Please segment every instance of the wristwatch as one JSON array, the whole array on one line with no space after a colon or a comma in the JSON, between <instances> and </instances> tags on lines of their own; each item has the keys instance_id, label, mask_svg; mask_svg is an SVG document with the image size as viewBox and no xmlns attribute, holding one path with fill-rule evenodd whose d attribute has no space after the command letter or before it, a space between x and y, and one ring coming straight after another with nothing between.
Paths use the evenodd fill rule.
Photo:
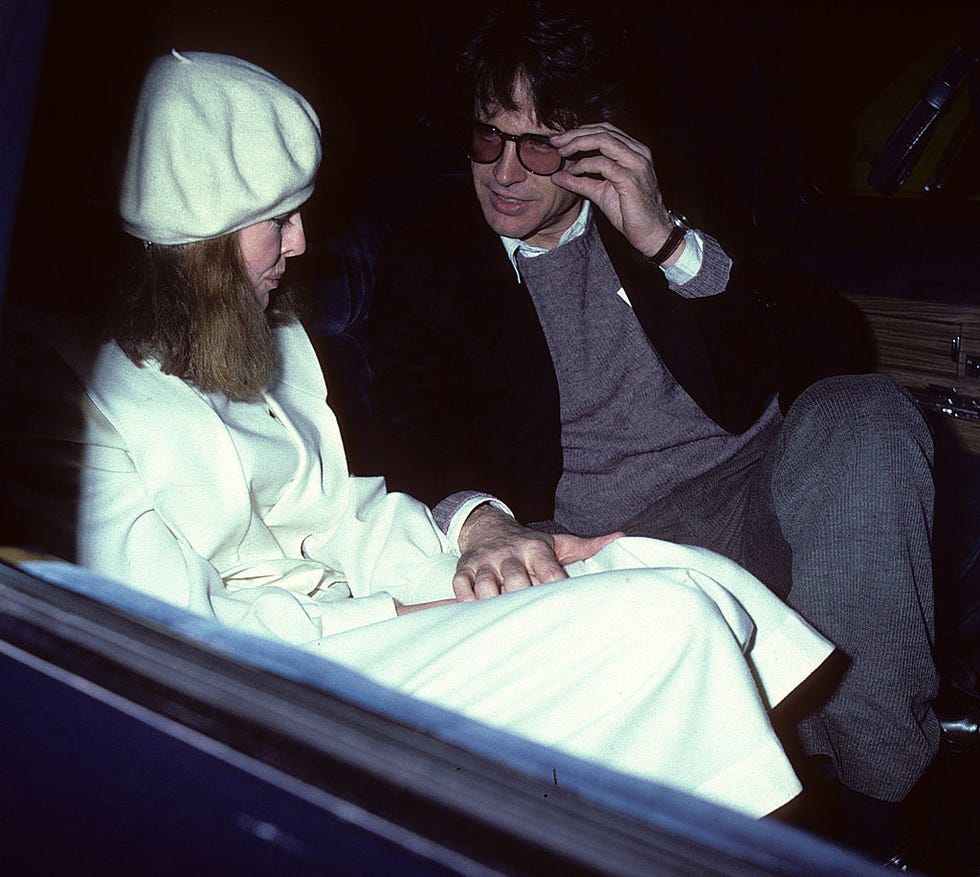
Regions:
<instances>
[{"instance_id":1,"label":"wristwatch","mask_svg":"<svg viewBox=\"0 0 980 877\"><path fill-rule=\"evenodd\" d=\"M652 255L644 257L644 261L660 266L672 256L683 240L686 233L690 228L686 218L680 213L670 210L668 216L674 226L670 234L660 249Z\"/></svg>"}]
</instances>

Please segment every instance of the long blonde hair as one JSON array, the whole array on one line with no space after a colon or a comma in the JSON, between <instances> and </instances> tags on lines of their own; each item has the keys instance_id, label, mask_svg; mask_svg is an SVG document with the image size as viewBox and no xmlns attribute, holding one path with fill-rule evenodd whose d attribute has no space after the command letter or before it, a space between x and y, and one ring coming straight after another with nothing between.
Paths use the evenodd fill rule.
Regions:
<instances>
[{"instance_id":1,"label":"long blonde hair","mask_svg":"<svg viewBox=\"0 0 980 877\"><path fill-rule=\"evenodd\" d=\"M137 365L155 359L164 373L176 375L206 392L220 391L232 399L250 399L258 396L268 383L275 365L272 329L296 319L298 294L288 287L273 291L267 310L260 309L242 263L237 232L217 238L178 246L144 245L135 259L132 272L124 282L113 322L114 339Z\"/></svg>"}]
</instances>

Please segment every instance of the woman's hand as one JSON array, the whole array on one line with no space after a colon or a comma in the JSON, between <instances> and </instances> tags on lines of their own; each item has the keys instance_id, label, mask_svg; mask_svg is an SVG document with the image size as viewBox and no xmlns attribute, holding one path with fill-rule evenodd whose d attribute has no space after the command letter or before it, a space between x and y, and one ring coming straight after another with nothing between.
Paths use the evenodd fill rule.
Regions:
<instances>
[{"instance_id":1,"label":"woman's hand","mask_svg":"<svg viewBox=\"0 0 980 877\"><path fill-rule=\"evenodd\" d=\"M451 599L445 599L443 600L432 601L415 604L402 604L396 603L396 615L401 616L420 611L425 609L454 604L458 601Z\"/></svg>"}]
</instances>

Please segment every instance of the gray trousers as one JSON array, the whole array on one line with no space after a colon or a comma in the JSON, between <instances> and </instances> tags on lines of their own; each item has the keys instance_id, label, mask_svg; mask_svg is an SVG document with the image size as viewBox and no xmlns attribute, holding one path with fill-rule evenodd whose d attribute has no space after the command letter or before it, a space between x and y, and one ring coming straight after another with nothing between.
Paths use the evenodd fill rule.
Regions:
<instances>
[{"instance_id":1,"label":"gray trousers","mask_svg":"<svg viewBox=\"0 0 980 877\"><path fill-rule=\"evenodd\" d=\"M810 704L795 727L805 754L829 756L843 785L888 802L903 799L938 751L940 728L930 705L938 689L938 674L933 660L934 616L930 541L933 515L932 440L928 426L906 392L890 379L876 374L825 379L801 394L785 416L734 459L674 492L648 523L649 535L705 546L736 559L768 585L837 646L846 666L827 698Z\"/></svg>"}]
</instances>

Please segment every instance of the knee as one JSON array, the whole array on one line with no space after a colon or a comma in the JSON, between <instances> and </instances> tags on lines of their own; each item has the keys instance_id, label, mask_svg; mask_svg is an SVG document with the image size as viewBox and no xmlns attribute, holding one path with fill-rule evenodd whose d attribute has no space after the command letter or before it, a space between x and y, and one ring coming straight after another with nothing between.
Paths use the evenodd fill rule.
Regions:
<instances>
[{"instance_id":1,"label":"knee","mask_svg":"<svg viewBox=\"0 0 980 877\"><path fill-rule=\"evenodd\" d=\"M814 383L796 399L787 414L783 428L784 442L803 445L811 459L819 459L825 453L836 455L844 465L850 460L860 460L866 467L880 457L892 464L912 459L920 460L931 466L933 455L933 443L929 427L908 391L891 378L883 375L866 374L836 376Z\"/></svg>"},{"instance_id":2,"label":"knee","mask_svg":"<svg viewBox=\"0 0 980 877\"><path fill-rule=\"evenodd\" d=\"M820 530L812 525L817 520L860 523L860 532L868 532L874 521L881 528L914 526L917 532L931 526L934 497L932 435L924 419L908 393L887 376L865 375L830 378L815 384L797 399L788 413L778 441L778 450L769 485L781 525L790 544L796 544L801 532L809 534L802 538L815 539Z\"/></svg>"},{"instance_id":3,"label":"knee","mask_svg":"<svg viewBox=\"0 0 980 877\"><path fill-rule=\"evenodd\" d=\"M633 634L649 648L651 631L655 631L658 638L668 637L678 644L692 639L696 640L721 619L717 606L697 585L683 569L637 569L603 573L588 578L593 580L588 588L595 619L602 618L602 625L618 638Z\"/></svg>"}]
</instances>

